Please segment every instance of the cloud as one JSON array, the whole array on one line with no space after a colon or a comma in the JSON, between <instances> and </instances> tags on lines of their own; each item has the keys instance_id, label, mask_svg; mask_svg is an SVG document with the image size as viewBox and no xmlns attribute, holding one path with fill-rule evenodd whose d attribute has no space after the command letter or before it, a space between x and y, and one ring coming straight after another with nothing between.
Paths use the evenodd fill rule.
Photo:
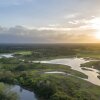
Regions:
<instances>
[{"instance_id":1,"label":"cloud","mask_svg":"<svg viewBox=\"0 0 100 100\"><path fill-rule=\"evenodd\" d=\"M44 27L43 29L43 27L39 28L35 28L31 29L21 26L17 26L13 27L7 28L0 27L0 43L60 43L58 42L62 43L77 42L90 42L91 39L93 42L93 31L96 31L94 30L88 29L83 30L79 29L81 30L73 29L69 30L66 28L67 29L63 28L58 29L56 28L48 28Z\"/></svg>"},{"instance_id":2,"label":"cloud","mask_svg":"<svg viewBox=\"0 0 100 100\"><path fill-rule=\"evenodd\" d=\"M64 19L72 19L77 17L78 15L78 13L74 13L72 14L68 14L64 16Z\"/></svg>"}]
</instances>

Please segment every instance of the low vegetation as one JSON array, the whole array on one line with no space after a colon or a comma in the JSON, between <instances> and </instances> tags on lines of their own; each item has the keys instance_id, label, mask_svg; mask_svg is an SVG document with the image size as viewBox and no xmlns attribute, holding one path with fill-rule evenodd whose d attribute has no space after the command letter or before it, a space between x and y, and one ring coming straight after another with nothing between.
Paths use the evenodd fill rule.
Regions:
<instances>
[{"instance_id":1,"label":"low vegetation","mask_svg":"<svg viewBox=\"0 0 100 100\"><path fill-rule=\"evenodd\" d=\"M71 69L70 66L58 65L50 64L46 64L34 63L31 61L36 60L40 60L56 58L67 57L82 57L94 59L94 58L99 60L100 58L100 48L99 44L80 44L82 45L78 44L58 44L60 45L55 44L53 45L16 45L12 46L8 45L9 46L3 46L5 45L0 46L0 53L13 53L15 57L11 58L0 58L0 82L6 83L9 84L17 84L23 87L35 92L35 93L39 98L39 100L100 100L100 86L93 85L93 84L86 81L81 78L89 78L84 74L82 73ZM3 85L0 84L0 98L1 96L0 100L16 100L17 98L15 94L11 93L8 94L4 93L5 89L3 88L2 90ZM100 70L100 66L99 68L100 62L98 61L92 61L81 65L83 69L86 70L88 69L84 68L83 67L92 67L93 65L93 68ZM48 74L44 72L50 72L52 71L58 71L67 73L65 74ZM100 76L97 77L100 78ZM13 98L12 96L13 94Z\"/></svg>"},{"instance_id":2,"label":"low vegetation","mask_svg":"<svg viewBox=\"0 0 100 100\"><path fill-rule=\"evenodd\" d=\"M5 83L12 84L17 84L26 88L30 90L35 92L36 94L40 99L40 100L44 99L42 100L99 100L100 96L100 87L92 84L81 79L79 78L87 78L87 76L82 73L73 70L68 66L61 65L47 64L33 63L26 61L22 62L24 61L17 60L16 58L1 58L0 61L0 81ZM71 75L63 74L47 74L43 72L48 72L50 71L59 71L64 72L69 74ZM1 98L0 100L2 100ZM7 100L9 100L8 98ZM12 100L11 98L10 100ZM71 76L72 75L74 76Z\"/></svg>"},{"instance_id":3,"label":"low vegetation","mask_svg":"<svg viewBox=\"0 0 100 100\"><path fill-rule=\"evenodd\" d=\"M100 70L100 61L91 61L83 64L81 64L81 67L86 67L93 68L99 70Z\"/></svg>"},{"instance_id":4,"label":"low vegetation","mask_svg":"<svg viewBox=\"0 0 100 100\"><path fill-rule=\"evenodd\" d=\"M6 87L8 86L3 84L3 83L0 83L0 100L18 100L18 98L17 94L7 90L9 87Z\"/></svg>"}]
</instances>

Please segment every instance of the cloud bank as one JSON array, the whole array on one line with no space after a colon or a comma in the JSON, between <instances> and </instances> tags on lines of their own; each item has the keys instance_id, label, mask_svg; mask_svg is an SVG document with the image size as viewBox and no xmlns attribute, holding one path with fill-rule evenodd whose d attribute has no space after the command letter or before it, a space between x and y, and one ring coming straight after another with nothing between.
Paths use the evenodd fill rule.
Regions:
<instances>
[{"instance_id":1,"label":"cloud bank","mask_svg":"<svg viewBox=\"0 0 100 100\"><path fill-rule=\"evenodd\" d=\"M77 27L73 28L75 27L71 28L51 27L44 27L34 28L36 27L32 28L27 28L23 26L16 26L14 27L7 28L3 27L0 27L0 43L67 43L88 42L93 41L93 35L94 33L92 32L96 30L94 29L86 29L88 28L84 29L84 28L82 29L78 27L76 28Z\"/></svg>"}]
</instances>

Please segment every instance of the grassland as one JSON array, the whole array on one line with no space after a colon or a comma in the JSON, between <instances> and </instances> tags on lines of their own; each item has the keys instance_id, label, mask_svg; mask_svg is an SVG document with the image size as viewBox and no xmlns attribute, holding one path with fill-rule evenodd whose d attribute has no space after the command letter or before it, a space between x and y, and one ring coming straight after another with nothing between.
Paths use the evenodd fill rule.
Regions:
<instances>
[{"instance_id":1,"label":"grassland","mask_svg":"<svg viewBox=\"0 0 100 100\"><path fill-rule=\"evenodd\" d=\"M15 55L19 54L24 55L31 55L32 53L32 51L26 51L22 50L24 51L19 51L15 52Z\"/></svg>"},{"instance_id":2,"label":"grassland","mask_svg":"<svg viewBox=\"0 0 100 100\"><path fill-rule=\"evenodd\" d=\"M100 61L91 61L83 64L81 64L81 67L86 67L93 68L99 70L100 70Z\"/></svg>"}]
</instances>

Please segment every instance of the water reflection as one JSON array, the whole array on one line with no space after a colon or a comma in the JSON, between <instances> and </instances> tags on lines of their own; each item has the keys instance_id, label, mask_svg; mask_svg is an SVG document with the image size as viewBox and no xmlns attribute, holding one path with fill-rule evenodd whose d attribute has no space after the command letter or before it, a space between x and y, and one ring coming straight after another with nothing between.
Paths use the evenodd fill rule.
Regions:
<instances>
[{"instance_id":1,"label":"water reflection","mask_svg":"<svg viewBox=\"0 0 100 100\"><path fill-rule=\"evenodd\" d=\"M34 93L25 89L24 89L21 87L17 85L13 86L12 85L11 91L16 92L18 94L19 98L19 100L37 100L37 99Z\"/></svg>"},{"instance_id":2,"label":"water reflection","mask_svg":"<svg viewBox=\"0 0 100 100\"><path fill-rule=\"evenodd\" d=\"M20 92L23 92L23 88L21 86L20 88Z\"/></svg>"}]
</instances>

